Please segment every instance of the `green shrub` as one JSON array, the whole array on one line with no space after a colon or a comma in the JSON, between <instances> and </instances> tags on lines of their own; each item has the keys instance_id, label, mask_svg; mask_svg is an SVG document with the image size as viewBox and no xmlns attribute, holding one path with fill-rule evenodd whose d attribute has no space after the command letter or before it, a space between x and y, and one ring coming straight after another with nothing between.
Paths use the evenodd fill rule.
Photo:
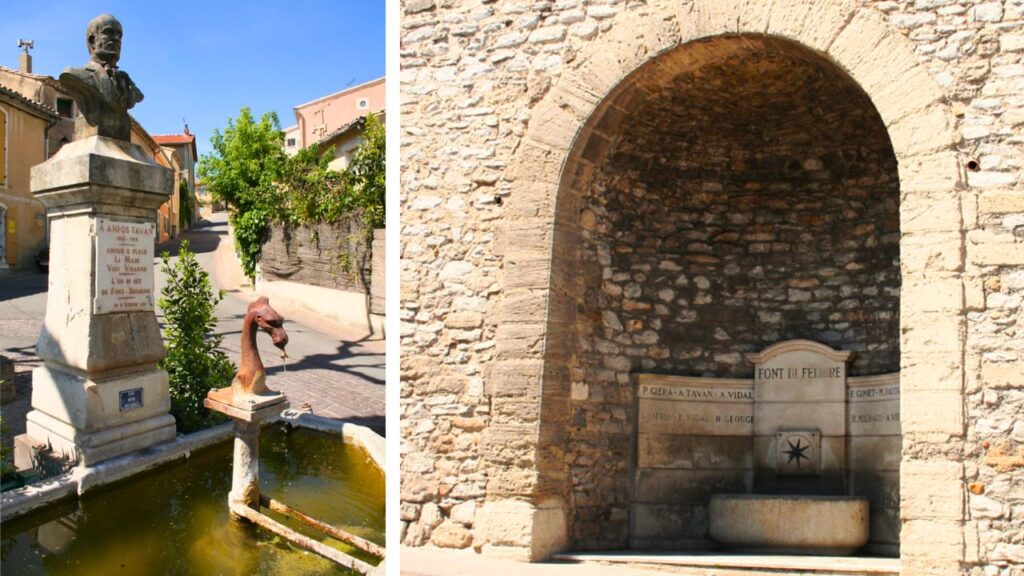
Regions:
<instances>
[{"instance_id":1,"label":"green shrub","mask_svg":"<svg viewBox=\"0 0 1024 576\"><path fill-rule=\"evenodd\" d=\"M190 250L188 241L182 241L178 261L172 265L166 252L162 254L163 270L167 277L167 283L162 290L158 303L165 317L164 337L167 355L159 364L168 374L170 385L171 413L177 421L179 432L188 433L211 426L224 420L224 416L203 408L203 401L209 389L229 386L237 369L220 348L223 337L215 333L216 321L214 309L223 298L223 290L214 295L208 273L203 270Z\"/></svg>"},{"instance_id":2,"label":"green shrub","mask_svg":"<svg viewBox=\"0 0 1024 576\"><path fill-rule=\"evenodd\" d=\"M15 473L16 470L13 464L12 453L12 448L6 442L6 440L0 440L0 478L5 478ZM5 437L8 431L6 424L0 416L0 438Z\"/></svg>"}]
</instances>

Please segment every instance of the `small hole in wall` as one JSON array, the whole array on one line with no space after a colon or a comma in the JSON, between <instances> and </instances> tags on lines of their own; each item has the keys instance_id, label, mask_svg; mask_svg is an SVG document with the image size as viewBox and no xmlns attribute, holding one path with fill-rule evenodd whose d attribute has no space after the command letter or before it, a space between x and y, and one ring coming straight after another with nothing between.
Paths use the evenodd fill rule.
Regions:
<instances>
[{"instance_id":1,"label":"small hole in wall","mask_svg":"<svg viewBox=\"0 0 1024 576\"><path fill-rule=\"evenodd\" d=\"M498 195L495 195L494 199L496 204L499 206L501 206L503 202L502 197Z\"/></svg>"},{"instance_id":2,"label":"small hole in wall","mask_svg":"<svg viewBox=\"0 0 1024 576\"><path fill-rule=\"evenodd\" d=\"M966 165L967 169L973 172L974 171L978 171L979 169L979 163L975 160L969 160Z\"/></svg>"}]
</instances>

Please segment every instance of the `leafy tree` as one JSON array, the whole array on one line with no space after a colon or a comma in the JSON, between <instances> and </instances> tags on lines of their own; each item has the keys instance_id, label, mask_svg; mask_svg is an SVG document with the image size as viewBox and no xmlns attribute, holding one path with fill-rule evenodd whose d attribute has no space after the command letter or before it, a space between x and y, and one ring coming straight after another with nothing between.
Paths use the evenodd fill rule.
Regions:
<instances>
[{"instance_id":1,"label":"leafy tree","mask_svg":"<svg viewBox=\"0 0 1024 576\"><path fill-rule=\"evenodd\" d=\"M196 200L189 190L187 180L183 179L179 181L179 226L181 230L185 230L193 223L195 210Z\"/></svg>"},{"instance_id":2,"label":"leafy tree","mask_svg":"<svg viewBox=\"0 0 1024 576\"><path fill-rule=\"evenodd\" d=\"M282 146L283 137L276 114L272 112L264 113L257 123L248 107L243 107L237 120L229 118L224 133L216 129L211 139L213 153L202 155L198 168L198 175L207 184L214 199L224 201L228 207L237 245L240 249L243 271L249 277L255 277L255 268L261 252L261 246L267 235L271 218L283 208L276 181L280 179L286 159Z\"/></svg>"},{"instance_id":3,"label":"leafy tree","mask_svg":"<svg viewBox=\"0 0 1024 576\"><path fill-rule=\"evenodd\" d=\"M180 246L178 261L172 265L167 251L162 254L162 270L167 277L167 283L163 288L158 303L165 316L164 336L167 354L158 366L167 371L170 385L171 413L177 420L179 431L187 433L213 425L222 420L222 415L203 408L203 401L209 389L229 386L237 369L220 348L223 337L214 333L216 322L214 309L223 298L223 290L214 295L207 272L201 268L186 239Z\"/></svg>"},{"instance_id":4,"label":"leafy tree","mask_svg":"<svg viewBox=\"0 0 1024 576\"><path fill-rule=\"evenodd\" d=\"M347 170L351 183L350 195L351 199L350 208L361 207L365 210L365 215L371 228L384 226L386 188L385 175L386 153L384 124L374 115L368 114L364 129L365 140L359 148Z\"/></svg>"}]
</instances>

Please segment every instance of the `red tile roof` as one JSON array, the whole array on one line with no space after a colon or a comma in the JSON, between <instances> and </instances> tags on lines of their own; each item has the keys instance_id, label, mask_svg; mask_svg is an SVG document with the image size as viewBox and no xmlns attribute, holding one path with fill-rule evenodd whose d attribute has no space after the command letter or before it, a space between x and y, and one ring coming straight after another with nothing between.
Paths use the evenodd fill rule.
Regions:
<instances>
[{"instance_id":1,"label":"red tile roof","mask_svg":"<svg viewBox=\"0 0 1024 576\"><path fill-rule=\"evenodd\" d=\"M153 139L160 144L190 144L195 140L195 136L190 134L173 134L169 135L152 135Z\"/></svg>"},{"instance_id":2,"label":"red tile roof","mask_svg":"<svg viewBox=\"0 0 1024 576\"><path fill-rule=\"evenodd\" d=\"M152 135L153 140L161 145L191 145L192 155L194 160L198 160L196 150L195 135L187 133L186 134Z\"/></svg>"}]
</instances>

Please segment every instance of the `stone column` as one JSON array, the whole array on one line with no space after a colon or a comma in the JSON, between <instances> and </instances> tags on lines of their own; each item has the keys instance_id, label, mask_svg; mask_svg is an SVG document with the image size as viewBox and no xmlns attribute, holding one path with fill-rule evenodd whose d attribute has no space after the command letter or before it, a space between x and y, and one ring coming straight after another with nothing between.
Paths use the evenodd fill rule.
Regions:
<instances>
[{"instance_id":1,"label":"stone column","mask_svg":"<svg viewBox=\"0 0 1024 576\"><path fill-rule=\"evenodd\" d=\"M32 441L50 446L55 454L88 465L174 439L176 431L170 408L167 374L155 366L165 353L154 309L153 249L157 208L172 194L173 172L154 163L136 144L94 135L65 145L53 158L31 169L31 187L35 196L46 206L51 230L48 296L44 326L36 350L45 363L33 372L32 410L27 417L27 435Z\"/></svg>"},{"instance_id":2,"label":"stone column","mask_svg":"<svg viewBox=\"0 0 1024 576\"><path fill-rule=\"evenodd\" d=\"M234 446L232 488L229 494L229 505L240 505L259 510L259 440L261 423L234 419L234 431L235 437Z\"/></svg>"}]
</instances>

